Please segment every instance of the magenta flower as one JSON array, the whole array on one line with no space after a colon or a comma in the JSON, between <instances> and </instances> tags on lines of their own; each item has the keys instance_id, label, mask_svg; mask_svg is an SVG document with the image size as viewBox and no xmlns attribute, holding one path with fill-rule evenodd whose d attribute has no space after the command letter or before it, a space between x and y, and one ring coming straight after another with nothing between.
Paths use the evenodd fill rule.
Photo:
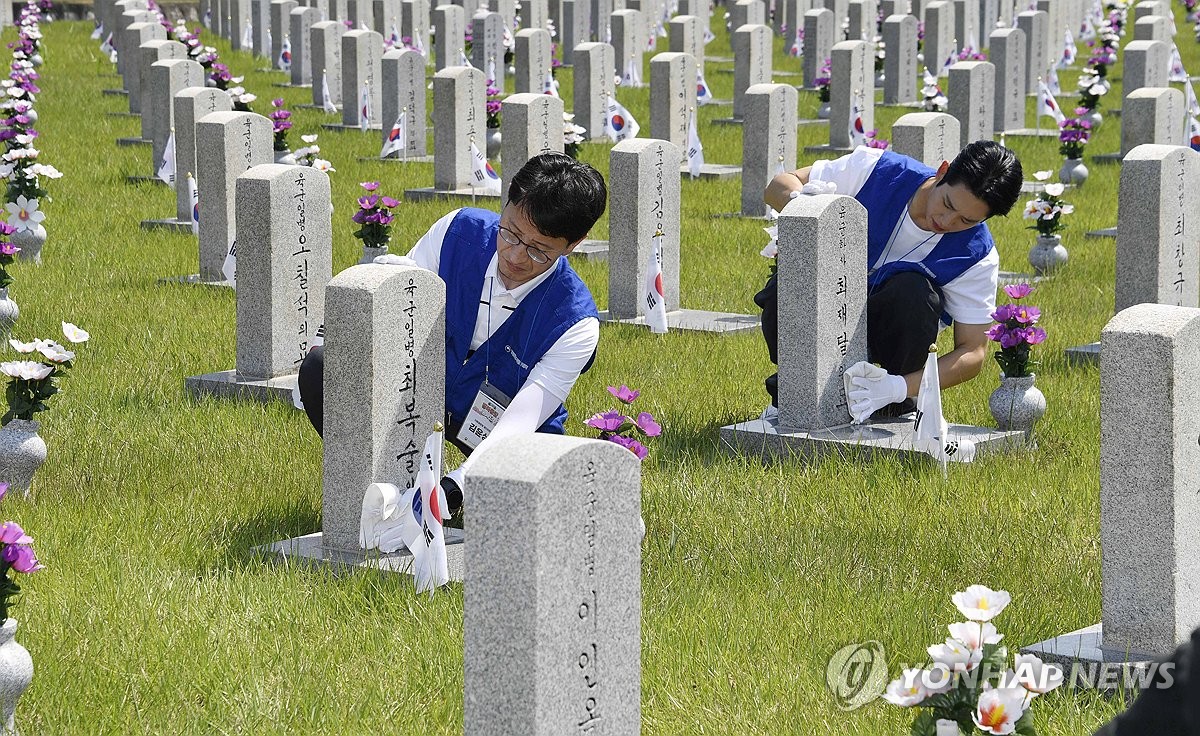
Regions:
<instances>
[{"instance_id":1,"label":"magenta flower","mask_svg":"<svg viewBox=\"0 0 1200 736\"><path fill-rule=\"evenodd\" d=\"M377 215L377 222L382 225L388 225L394 220L394 216L390 213L386 211L380 211Z\"/></svg>"},{"instance_id":2,"label":"magenta flower","mask_svg":"<svg viewBox=\"0 0 1200 736\"><path fill-rule=\"evenodd\" d=\"M624 447L632 452L637 456L639 460L644 460L648 453L648 448L637 440L627 438L621 435L614 435L608 438L611 441Z\"/></svg>"},{"instance_id":3,"label":"magenta flower","mask_svg":"<svg viewBox=\"0 0 1200 736\"><path fill-rule=\"evenodd\" d=\"M37 560L31 547L24 544L11 544L5 546L2 553L4 561L9 564L11 568L21 573L30 574L44 568Z\"/></svg>"},{"instance_id":4,"label":"magenta flower","mask_svg":"<svg viewBox=\"0 0 1200 736\"><path fill-rule=\"evenodd\" d=\"M1000 337L1000 344L1003 349L1012 348L1024 342L1026 338L1020 329L1011 329L1005 328Z\"/></svg>"},{"instance_id":5,"label":"magenta flower","mask_svg":"<svg viewBox=\"0 0 1200 736\"><path fill-rule=\"evenodd\" d=\"M379 201L380 195L373 194L371 195L359 198L357 203L361 209L374 209Z\"/></svg>"},{"instance_id":6,"label":"magenta flower","mask_svg":"<svg viewBox=\"0 0 1200 736\"><path fill-rule=\"evenodd\" d=\"M990 341L1000 341L1002 335L1007 331L1007 327L1003 324L997 323L988 329L985 334Z\"/></svg>"},{"instance_id":7,"label":"magenta flower","mask_svg":"<svg viewBox=\"0 0 1200 736\"><path fill-rule=\"evenodd\" d=\"M272 105L277 108L281 108L284 104L284 98L276 98L272 100Z\"/></svg>"},{"instance_id":8,"label":"magenta flower","mask_svg":"<svg viewBox=\"0 0 1200 736\"><path fill-rule=\"evenodd\" d=\"M1047 336L1045 330L1039 327L1034 327L1026 330L1025 341L1031 345L1038 345L1045 341Z\"/></svg>"},{"instance_id":9,"label":"magenta flower","mask_svg":"<svg viewBox=\"0 0 1200 736\"><path fill-rule=\"evenodd\" d=\"M605 432L617 432L628 419L622 413L613 410L603 413L597 413L584 422L586 425Z\"/></svg>"},{"instance_id":10,"label":"magenta flower","mask_svg":"<svg viewBox=\"0 0 1200 736\"><path fill-rule=\"evenodd\" d=\"M401 205L399 201L385 195L381 197L381 201L384 207L391 208L395 208Z\"/></svg>"},{"instance_id":11,"label":"magenta flower","mask_svg":"<svg viewBox=\"0 0 1200 736\"><path fill-rule=\"evenodd\" d=\"M1006 294L1013 299L1021 299L1031 294L1032 288L1029 284L1021 283L1022 284L1008 285L1003 287Z\"/></svg>"},{"instance_id":12,"label":"magenta flower","mask_svg":"<svg viewBox=\"0 0 1200 736\"><path fill-rule=\"evenodd\" d=\"M641 412L636 419L636 425L646 436L657 436L661 434L661 425L657 423L654 417L649 412Z\"/></svg>"},{"instance_id":13,"label":"magenta flower","mask_svg":"<svg viewBox=\"0 0 1200 736\"><path fill-rule=\"evenodd\" d=\"M7 492L9 488L9 483L5 482L0 482L0 499L3 499Z\"/></svg>"},{"instance_id":14,"label":"magenta flower","mask_svg":"<svg viewBox=\"0 0 1200 736\"><path fill-rule=\"evenodd\" d=\"M14 244L9 242L2 242L0 245L0 256L15 256L21 249Z\"/></svg>"},{"instance_id":15,"label":"magenta flower","mask_svg":"<svg viewBox=\"0 0 1200 736\"><path fill-rule=\"evenodd\" d=\"M363 182L359 184L363 189L369 192L373 192L380 186L380 182Z\"/></svg>"},{"instance_id":16,"label":"magenta flower","mask_svg":"<svg viewBox=\"0 0 1200 736\"><path fill-rule=\"evenodd\" d=\"M1013 317L1019 324L1026 325L1031 325L1035 324L1040 316L1040 308L1029 306L1022 306L1014 305L1016 308Z\"/></svg>"},{"instance_id":17,"label":"magenta flower","mask_svg":"<svg viewBox=\"0 0 1200 736\"><path fill-rule=\"evenodd\" d=\"M1016 305L1010 304L1005 304L999 306L991 316L994 321L1001 323L1005 323L1015 318L1016 310L1017 309Z\"/></svg>"},{"instance_id":18,"label":"magenta flower","mask_svg":"<svg viewBox=\"0 0 1200 736\"><path fill-rule=\"evenodd\" d=\"M633 390L622 384L619 389L610 385L607 389L612 395L624 404L630 404L640 396L640 391Z\"/></svg>"},{"instance_id":19,"label":"magenta flower","mask_svg":"<svg viewBox=\"0 0 1200 736\"><path fill-rule=\"evenodd\" d=\"M14 522L5 522L0 528L0 543L7 544L31 544L33 541L24 531L19 525Z\"/></svg>"}]
</instances>

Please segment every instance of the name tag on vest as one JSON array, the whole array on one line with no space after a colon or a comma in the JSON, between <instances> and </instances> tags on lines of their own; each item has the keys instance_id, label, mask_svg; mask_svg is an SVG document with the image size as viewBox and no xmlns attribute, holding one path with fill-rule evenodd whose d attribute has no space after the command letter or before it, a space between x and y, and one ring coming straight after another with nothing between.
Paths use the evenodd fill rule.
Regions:
<instances>
[{"instance_id":1,"label":"name tag on vest","mask_svg":"<svg viewBox=\"0 0 1200 736\"><path fill-rule=\"evenodd\" d=\"M512 399L485 381L474 399L458 435L457 439L473 450L491 433Z\"/></svg>"}]
</instances>

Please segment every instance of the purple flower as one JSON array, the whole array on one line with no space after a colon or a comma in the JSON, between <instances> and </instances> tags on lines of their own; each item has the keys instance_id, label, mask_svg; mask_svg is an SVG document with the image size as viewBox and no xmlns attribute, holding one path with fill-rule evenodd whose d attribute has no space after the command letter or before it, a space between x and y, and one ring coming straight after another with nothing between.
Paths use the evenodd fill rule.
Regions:
<instances>
[{"instance_id":1,"label":"purple flower","mask_svg":"<svg viewBox=\"0 0 1200 736\"><path fill-rule=\"evenodd\" d=\"M2 555L5 562L18 572L28 574L35 572L44 568L38 562L31 547L26 544L11 544L4 547Z\"/></svg>"},{"instance_id":2,"label":"purple flower","mask_svg":"<svg viewBox=\"0 0 1200 736\"><path fill-rule=\"evenodd\" d=\"M21 249L10 242L0 242L0 256L13 256L21 250Z\"/></svg>"},{"instance_id":3,"label":"purple flower","mask_svg":"<svg viewBox=\"0 0 1200 736\"><path fill-rule=\"evenodd\" d=\"M272 105L277 108L282 108L284 104L284 98L276 98L272 100Z\"/></svg>"},{"instance_id":4,"label":"purple flower","mask_svg":"<svg viewBox=\"0 0 1200 736\"><path fill-rule=\"evenodd\" d=\"M9 483L5 482L0 482L0 499L3 499L7 492L9 488Z\"/></svg>"},{"instance_id":5,"label":"purple flower","mask_svg":"<svg viewBox=\"0 0 1200 736\"><path fill-rule=\"evenodd\" d=\"M1046 334L1045 330L1039 327L1033 327L1025 330L1025 341L1031 345L1036 345L1044 342L1046 338Z\"/></svg>"},{"instance_id":6,"label":"purple flower","mask_svg":"<svg viewBox=\"0 0 1200 736\"><path fill-rule=\"evenodd\" d=\"M24 531L19 525L14 522L5 522L0 528L0 543L7 544L31 544L33 541Z\"/></svg>"},{"instance_id":7,"label":"purple flower","mask_svg":"<svg viewBox=\"0 0 1200 736\"><path fill-rule=\"evenodd\" d=\"M356 223L361 225L366 223L366 218L369 213L365 210L360 209L352 215L352 222Z\"/></svg>"},{"instance_id":8,"label":"purple flower","mask_svg":"<svg viewBox=\"0 0 1200 736\"><path fill-rule=\"evenodd\" d=\"M584 422L586 425L605 432L616 432L628 419L622 414L614 410L603 413L597 413Z\"/></svg>"},{"instance_id":9,"label":"purple flower","mask_svg":"<svg viewBox=\"0 0 1200 736\"><path fill-rule=\"evenodd\" d=\"M992 341L999 341L1008 328L1003 324L998 323L989 328L985 333L988 339Z\"/></svg>"},{"instance_id":10,"label":"purple flower","mask_svg":"<svg viewBox=\"0 0 1200 736\"><path fill-rule=\"evenodd\" d=\"M991 315L992 319L999 323L1005 323L1015 318L1017 306L1010 304L1006 304L998 306L995 312Z\"/></svg>"},{"instance_id":11,"label":"purple flower","mask_svg":"<svg viewBox=\"0 0 1200 736\"><path fill-rule=\"evenodd\" d=\"M1031 294L1032 288L1029 284L1021 283L1022 284L1008 285L1003 288L1005 292L1011 299L1021 299Z\"/></svg>"},{"instance_id":12,"label":"purple flower","mask_svg":"<svg viewBox=\"0 0 1200 736\"><path fill-rule=\"evenodd\" d=\"M648 454L648 448L638 441L619 435L614 435L606 439L626 448L635 454L639 460L643 460Z\"/></svg>"},{"instance_id":13,"label":"purple flower","mask_svg":"<svg viewBox=\"0 0 1200 736\"><path fill-rule=\"evenodd\" d=\"M661 426L649 412L641 412L636 419L636 425L646 436L657 436L661 434Z\"/></svg>"},{"instance_id":14,"label":"purple flower","mask_svg":"<svg viewBox=\"0 0 1200 736\"><path fill-rule=\"evenodd\" d=\"M1019 324L1026 325L1031 325L1035 324L1040 316L1040 309L1032 306L1018 305L1013 305L1016 306L1013 317Z\"/></svg>"},{"instance_id":15,"label":"purple flower","mask_svg":"<svg viewBox=\"0 0 1200 736\"><path fill-rule=\"evenodd\" d=\"M380 182L363 182L359 184L363 189L369 192L373 192L380 186Z\"/></svg>"},{"instance_id":16,"label":"purple flower","mask_svg":"<svg viewBox=\"0 0 1200 736\"><path fill-rule=\"evenodd\" d=\"M378 203L380 196L375 194L373 194L368 196L360 197L357 202L360 208L367 210L374 209Z\"/></svg>"},{"instance_id":17,"label":"purple flower","mask_svg":"<svg viewBox=\"0 0 1200 736\"><path fill-rule=\"evenodd\" d=\"M391 208L395 208L399 206L400 202L396 200L385 195L381 197L381 201L384 207Z\"/></svg>"},{"instance_id":18,"label":"purple flower","mask_svg":"<svg viewBox=\"0 0 1200 736\"><path fill-rule=\"evenodd\" d=\"M611 386L607 387L608 392L624 404L630 404L640 396L640 391L633 390L622 384L619 388Z\"/></svg>"},{"instance_id":19,"label":"purple flower","mask_svg":"<svg viewBox=\"0 0 1200 736\"><path fill-rule=\"evenodd\" d=\"M385 226L390 224L394 220L394 216L388 212L384 211L378 211L376 221L380 224Z\"/></svg>"},{"instance_id":20,"label":"purple flower","mask_svg":"<svg viewBox=\"0 0 1200 736\"><path fill-rule=\"evenodd\" d=\"M1025 337L1021 329L1006 329L1002 332L999 341L1002 348L1006 349L1014 347L1024 341Z\"/></svg>"}]
</instances>

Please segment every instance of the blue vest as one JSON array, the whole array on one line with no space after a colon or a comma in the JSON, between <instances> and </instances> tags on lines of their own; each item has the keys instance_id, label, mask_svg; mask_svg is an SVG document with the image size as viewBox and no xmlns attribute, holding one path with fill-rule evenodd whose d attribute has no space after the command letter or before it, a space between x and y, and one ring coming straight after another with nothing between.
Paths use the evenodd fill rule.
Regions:
<instances>
[{"instance_id":1,"label":"blue vest","mask_svg":"<svg viewBox=\"0 0 1200 736\"><path fill-rule=\"evenodd\" d=\"M885 151L860 191L855 197L868 211L868 268L872 267L883 253L899 218L905 216L906 206L922 183L936 175L936 171L906 156ZM944 286L984 258L994 247L990 232L984 222L963 231L943 234L937 244L924 259L918 262L896 261L885 264L867 278L869 289L873 289L897 273L914 270L925 275L938 287ZM950 324L949 316L943 313L943 322Z\"/></svg>"},{"instance_id":2,"label":"blue vest","mask_svg":"<svg viewBox=\"0 0 1200 736\"><path fill-rule=\"evenodd\" d=\"M525 382L531 369L567 330L582 319L599 316L591 293L563 258L557 259L549 277L527 295L500 328L469 357L470 344L477 318L480 298L488 265L495 254L499 217L495 212L465 207L454 219L443 241L438 275L446 283L446 407L450 425L457 426L463 422L483 381L486 367L489 383L512 398ZM539 432L563 434L567 411L561 406L540 428Z\"/></svg>"}]
</instances>

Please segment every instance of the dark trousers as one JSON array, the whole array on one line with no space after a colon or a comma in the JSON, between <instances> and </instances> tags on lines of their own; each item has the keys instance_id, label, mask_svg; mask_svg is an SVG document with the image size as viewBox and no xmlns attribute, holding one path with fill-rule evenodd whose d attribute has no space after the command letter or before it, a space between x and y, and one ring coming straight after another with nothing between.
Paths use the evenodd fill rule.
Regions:
<instances>
[{"instance_id":1,"label":"dark trousers","mask_svg":"<svg viewBox=\"0 0 1200 736\"><path fill-rule=\"evenodd\" d=\"M318 346L311 349L302 362L299 370L298 381L299 392L306 414L319 435L323 435L323 346Z\"/></svg>"},{"instance_id":2,"label":"dark trousers","mask_svg":"<svg viewBox=\"0 0 1200 736\"><path fill-rule=\"evenodd\" d=\"M1162 669L1158 669L1150 686L1143 689L1135 702L1123 713L1097 732L1095 736L1200 736L1200 655L1200 628L1165 661L1173 664L1169 682Z\"/></svg>"},{"instance_id":3,"label":"dark trousers","mask_svg":"<svg viewBox=\"0 0 1200 736\"><path fill-rule=\"evenodd\" d=\"M879 365L892 375L904 375L923 368L930 344L936 342L944 298L940 289L920 272L900 272L871 290L867 298L869 360ZM777 274L773 274L753 299L762 310L761 327L771 361L778 366L777 335L778 331ZM764 382L773 405L777 405L778 387L778 374L772 374Z\"/></svg>"}]
</instances>

